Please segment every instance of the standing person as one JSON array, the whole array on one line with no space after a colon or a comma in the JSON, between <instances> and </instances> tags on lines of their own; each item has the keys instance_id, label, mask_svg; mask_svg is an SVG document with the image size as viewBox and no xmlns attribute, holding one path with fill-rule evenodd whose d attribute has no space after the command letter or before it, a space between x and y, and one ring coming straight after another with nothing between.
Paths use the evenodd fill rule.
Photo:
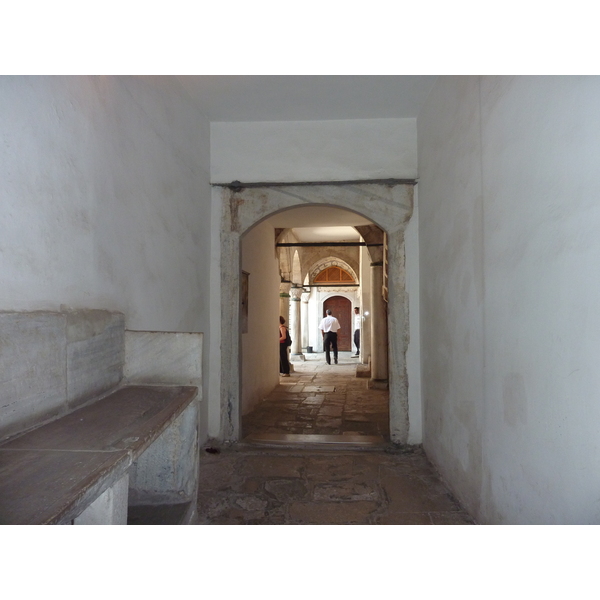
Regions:
<instances>
[{"instance_id":1,"label":"standing person","mask_svg":"<svg viewBox=\"0 0 600 600\"><path fill-rule=\"evenodd\" d=\"M280 323L279 330L280 366L280 375L283 377L290 377L290 366L288 358L288 348L291 344L291 340L289 334L288 329L285 325L285 320L281 315L279 318Z\"/></svg>"},{"instance_id":2,"label":"standing person","mask_svg":"<svg viewBox=\"0 0 600 600\"><path fill-rule=\"evenodd\" d=\"M335 364L338 364L337 332L341 327L338 320L332 316L332 311L329 309L326 310L326 317L321 322L319 328L322 332L327 364L331 364L330 353L330 348L333 348L334 360Z\"/></svg>"},{"instance_id":3,"label":"standing person","mask_svg":"<svg viewBox=\"0 0 600 600\"><path fill-rule=\"evenodd\" d=\"M360 338L361 324L362 320L359 307L354 307L354 343L356 347L356 354L352 357L359 357L360 349Z\"/></svg>"}]
</instances>

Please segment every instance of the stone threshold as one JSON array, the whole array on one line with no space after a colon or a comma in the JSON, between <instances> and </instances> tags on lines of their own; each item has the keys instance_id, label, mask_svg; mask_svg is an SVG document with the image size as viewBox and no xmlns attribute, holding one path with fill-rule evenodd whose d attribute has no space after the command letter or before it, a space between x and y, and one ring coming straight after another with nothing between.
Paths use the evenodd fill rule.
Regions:
<instances>
[{"instance_id":1,"label":"stone threshold","mask_svg":"<svg viewBox=\"0 0 600 600\"><path fill-rule=\"evenodd\" d=\"M256 433L248 436L241 441L242 444L274 446L283 446L292 447L296 446L309 447L317 446L320 448L328 447L336 449L364 447L380 449L387 446L386 440L381 436L375 436L347 434L335 435L311 434Z\"/></svg>"}]
</instances>

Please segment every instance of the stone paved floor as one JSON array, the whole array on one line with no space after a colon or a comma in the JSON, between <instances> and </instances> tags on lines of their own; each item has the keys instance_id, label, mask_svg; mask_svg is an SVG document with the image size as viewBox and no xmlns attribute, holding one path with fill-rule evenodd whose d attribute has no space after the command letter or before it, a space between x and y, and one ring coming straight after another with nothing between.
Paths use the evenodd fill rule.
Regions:
<instances>
[{"instance_id":1,"label":"stone paved floor","mask_svg":"<svg viewBox=\"0 0 600 600\"><path fill-rule=\"evenodd\" d=\"M200 488L198 498L199 524L405 524L442 524L459 525L474 523L445 487L423 453L419 448L401 451L393 448L349 451L281 448L265 449L239 444L212 454L203 449L200 459Z\"/></svg>"},{"instance_id":2,"label":"stone paved floor","mask_svg":"<svg viewBox=\"0 0 600 600\"><path fill-rule=\"evenodd\" d=\"M280 378L280 384L259 404L257 408L242 419L243 437L260 433L339 435L349 434L360 435L381 435L386 441L389 437L388 392L383 390L372 390L367 387L367 379L354 377L359 359L353 359L350 352L340 352L338 364L327 365L323 354L307 354L305 362L293 363L295 371L289 378Z\"/></svg>"},{"instance_id":3,"label":"stone paved floor","mask_svg":"<svg viewBox=\"0 0 600 600\"><path fill-rule=\"evenodd\" d=\"M452 496L436 474L420 447L398 449L389 443L388 391L368 389L366 379L355 377L357 361L349 352L339 354L339 364L327 366L323 354L307 355L307 362L294 363L295 371L289 378L281 378L278 386L254 411L243 418L242 429L246 441L231 447L203 449L200 458L200 486L198 498L199 524L472 524L472 520ZM257 441L261 434L286 439L285 443L269 448ZM357 436L380 436L372 445L356 446ZM295 446L286 442L300 433L304 442ZM328 445L324 445L315 435L327 436Z\"/></svg>"}]
</instances>

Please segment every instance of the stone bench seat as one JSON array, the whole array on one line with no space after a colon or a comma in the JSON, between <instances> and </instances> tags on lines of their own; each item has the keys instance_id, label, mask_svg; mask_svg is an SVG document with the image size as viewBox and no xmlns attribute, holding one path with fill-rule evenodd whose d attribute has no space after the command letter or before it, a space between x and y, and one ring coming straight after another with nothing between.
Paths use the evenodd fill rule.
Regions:
<instances>
[{"instance_id":1,"label":"stone bench seat","mask_svg":"<svg viewBox=\"0 0 600 600\"><path fill-rule=\"evenodd\" d=\"M181 464L181 447L189 444L192 451L196 444L198 388L194 386L128 385L50 422L11 438L0 445L0 524L47 524L96 523L109 522L127 522L127 506L169 505L190 500L196 487L194 459L189 465ZM116 520L109 515L119 514Z\"/></svg>"}]
</instances>

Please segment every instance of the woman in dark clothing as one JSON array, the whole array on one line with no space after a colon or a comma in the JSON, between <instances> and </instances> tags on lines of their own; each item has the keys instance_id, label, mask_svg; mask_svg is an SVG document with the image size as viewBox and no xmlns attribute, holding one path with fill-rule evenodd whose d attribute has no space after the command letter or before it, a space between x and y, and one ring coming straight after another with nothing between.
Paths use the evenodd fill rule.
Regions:
<instances>
[{"instance_id":1,"label":"woman in dark clothing","mask_svg":"<svg viewBox=\"0 0 600 600\"><path fill-rule=\"evenodd\" d=\"M280 321L279 330L280 336L279 340L280 346L280 373L282 377L290 377L290 367L288 357L288 345L289 336L287 327L285 325L285 320L281 315L279 319Z\"/></svg>"}]
</instances>

